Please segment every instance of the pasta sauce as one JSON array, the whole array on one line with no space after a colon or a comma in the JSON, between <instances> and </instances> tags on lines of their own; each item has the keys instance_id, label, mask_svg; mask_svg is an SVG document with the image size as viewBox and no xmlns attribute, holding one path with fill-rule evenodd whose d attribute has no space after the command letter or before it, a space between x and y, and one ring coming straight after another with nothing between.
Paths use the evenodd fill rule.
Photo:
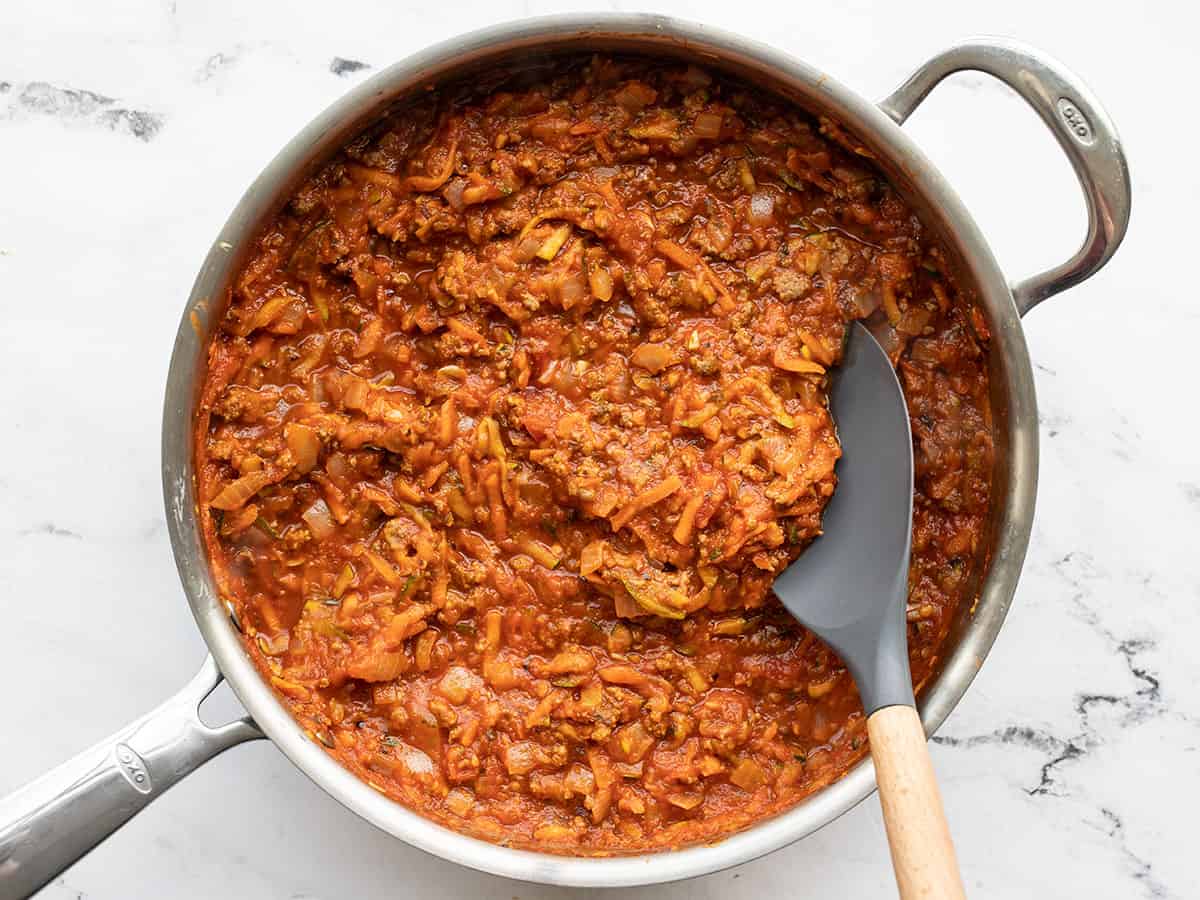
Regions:
<instances>
[{"instance_id":1,"label":"pasta sauce","mask_svg":"<svg viewBox=\"0 0 1200 900\"><path fill-rule=\"evenodd\" d=\"M390 113L301 186L264 231L238 276L211 347L196 434L201 512L213 569L256 664L309 735L375 789L453 829L516 846L577 855L645 851L716 839L784 809L843 774L865 751L865 723L853 681L836 655L790 617L770 592L771 581L821 532L821 512L836 488L837 434L827 406L827 379L840 360L849 321L873 315L885 322L912 416L917 473L909 613L914 678L928 674L952 616L978 572L992 461L984 325L957 294L938 246L857 144L837 127L744 85L689 67L628 58L578 58L485 85L431 93Z\"/></svg>"}]
</instances>

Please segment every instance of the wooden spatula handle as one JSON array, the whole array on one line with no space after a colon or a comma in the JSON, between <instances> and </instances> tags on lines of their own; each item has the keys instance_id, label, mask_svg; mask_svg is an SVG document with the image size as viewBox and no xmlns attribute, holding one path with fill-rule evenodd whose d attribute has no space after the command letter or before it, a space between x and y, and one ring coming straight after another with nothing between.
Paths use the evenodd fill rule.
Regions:
<instances>
[{"instance_id":1,"label":"wooden spatula handle","mask_svg":"<svg viewBox=\"0 0 1200 900\"><path fill-rule=\"evenodd\" d=\"M900 897L904 900L952 900L965 897L954 849L926 743L926 736L914 707L898 705L881 708L868 717L868 734L877 777L880 798Z\"/></svg>"}]
</instances>

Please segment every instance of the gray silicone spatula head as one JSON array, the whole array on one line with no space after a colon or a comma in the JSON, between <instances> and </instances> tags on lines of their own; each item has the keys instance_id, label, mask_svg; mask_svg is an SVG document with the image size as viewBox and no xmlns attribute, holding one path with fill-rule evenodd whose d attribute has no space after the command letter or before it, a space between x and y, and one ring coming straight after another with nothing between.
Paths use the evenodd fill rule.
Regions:
<instances>
[{"instance_id":1,"label":"gray silicone spatula head","mask_svg":"<svg viewBox=\"0 0 1200 900\"><path fill-rule=\"evenodd\" d=\"M886 354L864 326L853 324L843 365L832 375L831 408L844 454L837 464L838 487L823 516L823 534L775 581L774 590L791 613L837 651L855 678L867 715L884 706L913 703L907 648L906 607L913 491L912 439L904 397L895 372Z\"/></svg>"}]
</instances>

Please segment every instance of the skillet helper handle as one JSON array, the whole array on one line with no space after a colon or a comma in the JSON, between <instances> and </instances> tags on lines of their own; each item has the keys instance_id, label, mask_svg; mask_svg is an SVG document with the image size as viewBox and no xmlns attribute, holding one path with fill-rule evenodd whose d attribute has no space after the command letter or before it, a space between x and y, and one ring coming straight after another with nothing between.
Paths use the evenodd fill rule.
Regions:
<instances>
[{"instance_id":1,"label":"skillet helper handle","mask_svg":"<svg viewBox=\"0 0 1200 900\"><path fill-rule=\"evenodd\" d=\"M879 104L882 111L899 124L903 124L940 80L956 72L971 70L990 74L1017 92L1037 113L1056 138L1071 163L1082 188L1087 206L1088 230L1082 246L1067 262L1011 285L1014 299L1021 316L1045 299L1088 279L1106 263L1124 238L1130 216L1131 190L1127 161L1115 127L1102 107L1076 75L1053 58L1018 42L983 37L954 46L925 63L906 82Z\"/></svg>"},{"instance_id":2,"label":"skillet helper handle","mask_svg":"<svg viewBox=\"0 0 1200 900\"><path fill-rule=\"evenodd\" d=\"M907 705L892 705L876 710L867 720L868 734L894 870L901 900L957 900L965 895L956 857L928 750L925 733L916 709Z\"/></svg>"},{"instance_id":3,"label":"skillet helper handle","mask_svg":"<svg viewBox=\"0 0 1200 900\"><path fill-rule=\"evenodd\" d=\"M0 899L27 897L61 873L184 776L231 746L265 736L250 719L244 718L214 729L204 724L198 716L199 705L223 679L211 655L198 673L184 689L153 711L0 801Z\"/></svg>"}]
</instances>

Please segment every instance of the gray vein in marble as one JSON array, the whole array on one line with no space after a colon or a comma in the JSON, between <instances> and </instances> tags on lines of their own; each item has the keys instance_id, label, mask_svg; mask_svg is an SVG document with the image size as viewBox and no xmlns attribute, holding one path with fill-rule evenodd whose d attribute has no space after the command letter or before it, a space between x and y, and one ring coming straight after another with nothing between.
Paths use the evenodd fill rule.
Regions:
<instances>
[{"instance_id":1,"label":"gray vein in marble","mask_svg":"<svg viewBox=\"0 0 1200 900\"><path fill-rule=\"evenodd\" d=\"M145 540L150 540L161 534L166 534L166 522L165 518L155 518L139 530L139 536Z\"/></svg>"},{"instance_id":2,"label":"gray vein in marble","mask_svg":"<svg viewBox=\"0 0 1200 900\"><path fill-rule=\"evenodd\" d=\"M227 52L217 52L209 57L196 75L196 80L201 82L210 80L222 70L232 65L238 61L241 55L241 48Z\"/></svg>"},{"instance_id":3,"label":"gray vein in marble","mask_svg":"<svg viewBox=\"0 0 1200 900\"><path fill-rule=\"evenodd\" d=\"M86 895L84 891L80 890L67 883L66 878L61 876L52 883L56 886L67 890L73 892L75 896L75 900L86 900Z\"/></svg>"},{"instance_id":4,"label":"gray vein in marble","mask_svg":"<svg viewBox=\"0 0 1200 900\"><path fill-rule=\"evenodd\" d=\"M1154 875L1152 864L1131 850L1126 840L1124 822L1115 812L1103 806L1100 811L1104 819L1105 826L1102 830L1116 845L1133 871L1133 878L1144 888L1146 896L1155 900L1165 900L1173 896L1165 884Z\"/></svg>"},{"instance_id":5,"label":"gray vein in marble","mask_svg":"<svg viewBox=\"0 0 1200 900\"><path fill-rule=\"evenodd\" d=\"M1200 507L1200 484L1184 482L1181 486L1185 498L1191 503Z\"/></svg>"},{"instance_id":6,"label":"gray vein in marble","mask_svg":"<svg viewBox=\"0 0 1200 900\"><path fill-rule=\"evenodd\" d=\"M1069 425L1071 421L1069 417L1059 414L1039 414L1039 423L1046 431L1048 437L1052 438L1057 437L1062 430Z\"/></svg>"},{"instance_id":7,"label":"gray vein in marble","mask_svg":"<svg viewBox=\"0 0 1200 900\"><path fill-rule=\"evenodd\" d=\"M1118 420L1125 430L1115 430L1111 432L1118 445L1113 450L1114 455L1127 462L1132 461L1134 455L1137 451L1142 440L1142 435L1135 429L1129 430L1130 423L1128 417L1121 415Z\"/></svg>"},{"instance_id":8,"label":"gray vein in marble","mask_svg":"<svg viewBox=\"0 0 1200 900\"><path fill-rule=\"evenodd\" d=\"M1104 624L1098 611L1086 602L1090 591L1087 583L1106 577L1090 553L1070 552L1051 563L1052 570L1069 585L1073 616L1100 635L1112 648L1114 657L1121 660L1132 679L1131 690L1121 693L1083 693L1076 695L1073 711L1078 731L1065 737L1052 730L1021 725L1010 725L987 733L964 737L934 736L931 741L939 745L956 748L967 748L984 744L1019 746L1033 749L1047 755L1039 770L1037 783L1024 789L1031 798L1046 797L1065 798L1072 795L1063 780L1062 770L1066 764L1082 758L1104 743L1099 726L1091 719L1093 711L1106 708L1121 711L1120 726L1126 728L1136 726L1170 711L1163 698L1160 676L1147 667L1142 657L1157 648L1157 641L1145 636L1120 637ZM1126 841L1123 822L1118 813L1108 807L1098 807L1106 823L1104 832L1120 850L1135 878L1149 898L1168 898L1172 896L1165 884L1155 876L1149 861L1133 852ZM1199 725L1178 712L1175 717Z\"/></svg>"},{"instance_id":9,"label":"gray vein in marble","mask_svg":"<svg viewBox=\"0 0 1200 900\"><path fill-rule=\"evenodd\" d=\"M121 106L116 99L92 91L56 86L39 80L21 85L4 81L0 93L9 96L8 105L0 110L0 116L11 119L26 115L43 115L70 122L78 122L102 127L114 132L127 134L146 142L150 141L163 127L165 120L162 115L149 111Z\"/></svg>"},{"instance_id":10,"label":"gray vein in marble","mask_svg":"<svg viewBox=\"0 0 1200 900\"><path fill-rule=\"evenodd\" d=\"M357 72L372 68L370 64L362 61L334 56L329 65L329 71L340 77L345 77Z\"/></svg>"},{"instance_id":11,"label":"gray vein in marble","mask_svg":"<svg viewBox=\"0 0 1200 900\"><path fill-rule=\"evenodd\" d=\"M84 536L71 530L60 527L51 522L46 522L36 526L19 531L19 536L36 536L40 535L78 540L82 540Z\"/></svg>"}]
</instances>

